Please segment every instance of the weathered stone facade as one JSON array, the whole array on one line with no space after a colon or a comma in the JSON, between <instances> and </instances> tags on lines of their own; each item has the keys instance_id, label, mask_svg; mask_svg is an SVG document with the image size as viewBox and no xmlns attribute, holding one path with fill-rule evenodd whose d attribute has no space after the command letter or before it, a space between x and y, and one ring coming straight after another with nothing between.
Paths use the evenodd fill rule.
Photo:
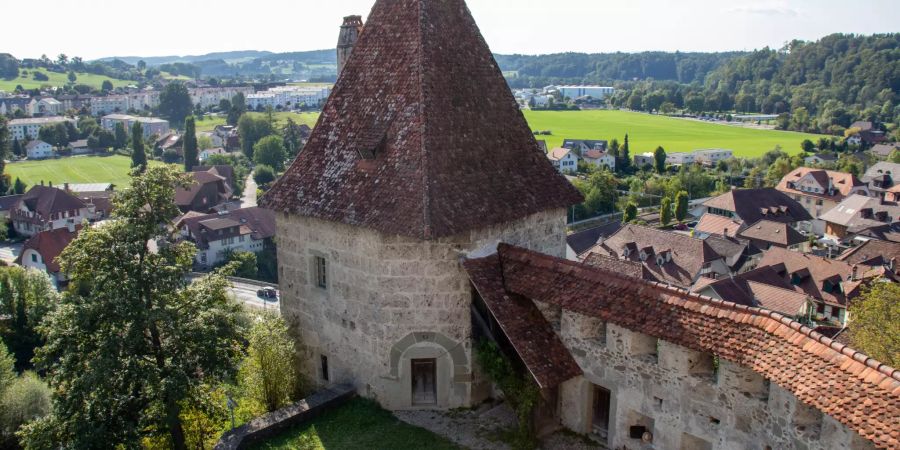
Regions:
<instances>
[{"instance_id":1,"label":"weathered stone facade","mask_svg":"<svg viewBox=\"0 0 900 450\"><path fill-rule=\"evenodd\" d=\"M694 450L717 449L874 449L874 445L832 418L800 402L795 396L751 370L714 357L564 309L557 316L557 331L585 374L560 385L560 420L564 426L607 442L610 448L642 448ZM595 386L610 391L609 423L606 432L593 427L593 398ZM652 435L652 443L629 437L629 428L636 425L646 426Z\"/></svg>"},{"instance_id":2,"label":"weathered stone facade","mask_svg":"<svg viewBox=\"0 0 900 450\"><path fill-rule=\"evenodd\" d=\"M373 230L311 218L282 214L277 216L282 314L291 325L303 347L306 375L318 384L349 383L357 387L360 394L377 400L388 409L412 408L410 370L411 359L436 358L437 409L467 406L485 397L489 387L477 382L472 372L470 304L473 290L460 260L469 253L487 249L492 252L500 240L552 255L565 256L565 209L553 209L510 223L432 241L383 234ZM326 261L327 288L319 288L315 264L317 256ZM322 356L327 357L328 381L323 378Z\"/></svg>"},{"instance_id":3,"label":"weathered stone facade","mask_svg":"<svg viewBox=\"0 0 900 450\"><path fill-rule=\"evenodd\" d=\"M345 17L342 25L337 46L337 72L339 76L351 54L360 33L363 27L362 16L353 15Z\"/></svg>"}]
</instances>

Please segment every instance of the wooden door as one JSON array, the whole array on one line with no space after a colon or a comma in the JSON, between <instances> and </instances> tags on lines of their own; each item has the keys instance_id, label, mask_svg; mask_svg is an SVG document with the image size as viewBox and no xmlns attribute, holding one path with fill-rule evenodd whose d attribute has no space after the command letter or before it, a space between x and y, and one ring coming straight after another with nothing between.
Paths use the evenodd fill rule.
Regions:
<instances>
[{"instance_id":1,"label":"wooden door","mask_svg":"<svg viewBox=\"0 0 900 450\"><path fill-rule=\"evenodd\" d=\"M413 405L434 405L437 403L436 394L436 359L415 359L411 360L412 388L412 401Z\"/></svg>"}]
</instances>

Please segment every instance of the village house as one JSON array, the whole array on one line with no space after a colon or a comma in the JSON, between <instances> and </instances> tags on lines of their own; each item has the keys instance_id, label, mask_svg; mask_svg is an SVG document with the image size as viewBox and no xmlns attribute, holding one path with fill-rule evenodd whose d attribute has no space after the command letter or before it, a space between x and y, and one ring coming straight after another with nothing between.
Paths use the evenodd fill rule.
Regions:
<instances>
[{"instance_id":1,"label":"village house","mask_svg":"<svg viewBox=\"0 0 900 450\"><path fill-rule=\"evenodd\" d=\"M796 320L807 320L812 312L816 307L811 297L803 292L799 292L770 266L765 266L735 276L719 280L700 282L693 287L691 291L705 296L741 305L761 308L783 314Z\"/></svg>"},{"instance_id":2,"label":"village house","mask_svg":"<svg viewBox=\"0 0 900 450\"><path fill-rule=\"evenodd\" d=\"M765 188L761 189L735 189L704 202L700 209L700 214L712 214L732 219L745 227L763 220L786 223L796 228L802 224L810 222L812 218L805 208L798 202L784 193L775 189Z\"/></svg>"},{"instance_id":3,"label":"village house","mask_svg":"<svg viewBox=\"0 0 900 450\"><path fill-rule=\"evenodd\" d=\"M858 236L872 229L879 228L891 228L900 221L900 205L895 200L894 193L888 192L888 198L883 199L857 195L850 196L828 212L822 215L821 220L825 223L824 240L829 245L835 248L844 248L853 245Z\"/></svg>"},{"instance_id":4,"label":"village house","mask_svg":"<svg viewBox=\"0 0 900 450\"><path fill-rule=\"evenodd\" d=\"M87 139L81 139L69 143L68 147L72 155L82 155L91 153L92 149L89 148Z\"/></svg>"},{"instance_id":5,"label":"village house","mask_svg":"<svg viewBox=\"0 0 900 450\"><path fill-rule=\"evenodd\" d=\"M562 173L567 173L571 174L577 172L579 159L578 155L572 150L560 147L552 150L547 154L547 158L558 171Z\"/></svg>"},{"instance_id":6,"label":"village house","mask_svg":"<svg viewBox=\"0 0 900 450\"><path fill-rule=\"evenodd\" d=\"M801 167L784 176L776 188L792 198L802 205L812 217L809 231L817 235L822 235L825 231L825 223L819 218L822 214L831 210L847 197L854 195L870 195L867 185L853 175L848 173Z\"/></svg>"},{"instance_id":7,"label":"village house","mask_svg":"<svg viewBox=\"0 0 900 450\"><path fill-rule=\"evenodd\" d=\"M13 115L16 111L20 111L27 116L33 116L37 108L37 101L29 96L12 96L0 98L0 115Z\"/></svg>"},{"instance_id":8,"label":"village house","mask_svg":"<svg viewBox=\"0 0 900 450\"><path fill-rule=\"evenodd\" d=\"M138 91L124 94L119 94L104 96L98 96L91 98L90 105L91 115L99 117L110 114L123 113L130 111L148 111L159 106L160 93L157 91Z\"/></svg>"},{"instance_id":9,"label":"village house","mask_svg":"<svg viewBox=\"0 0 900 450\"><path fill-rule=\"evenodd\" d=\"M66 227L50 230L42 231L30 237L24 244L21 252L17 258L16 263L26 268L39 270L47 273L53 282L58 287L67 281L67 277L61 270L58 258L65 248L76 238L82 227L70 222Z\"/></svg>"},{"instance_id":10,"label":"village house","mask_svg":"<svg viewBox=\"0 0 900 450\"><path fill-rule=\"evenodd\" d=\"M87 206L82 200L61 189L41 185L37 185L30 188L18 201L9 214L16 233L26 236L32 236L42 231L47 231L65 228L70 224L79 225L86 221L92 219Z\"/></svg>"},{"instance_id":11,"label":"village house","mask_svg":"<svg viewBox=\"0 0 900 450\"><path fill-rule=\"evenodd\" d=\"M634 156L633 159L634 166L640 169L642 169L647 166L653 167L655 164L655 158L653 152L648 152L640 154Z\"/></svg>"},{"instance_id":12,"label":"village house","mask_svg":"<svg viewBox=\"0 0 900 450\"><path fill-rule=\"evenodd\" d=\"M674 152L666 154L666 164L674 166L690 165L695 163L695 156L693 153L683 152ZM655 157L654 159L652 164L655 164Z\"/></svg>"},{"instance_id":13,"label":"village house","mask_svg":"<svg viewBox=\"0 0 900 450\"><path fill-rule=\"evenodd\" d=\"M224 148L218 147L220 148L216 148L206 149L199 152L198 158L201 163L205 162L210 156L215 155L227 155L228 153Z\"/></svg>"},{"instance_id":14,"label":"village house","mask_svg":"<svg viewBox=\"0 0 900 450\"><path fill-rule=\"evenodd\" d=\"M76 184L65 183L62 189L70 194L82 200L88 208L88 216L91 222L104 220L110 217L112 210L112 200L115 193L115 186L110 183L98 183Z\"/></svg>"},{"instance_id":15,"label":"village house","mask_svg":"<svg viewBox=\"0 0 900 450\"><path fill-rule=\"evenodd\" d=\"M589 250L619 230L622 226L621 221L615 221L607 224L587 229L567 235L566 240L566 259L573 261L582 261Z\"/></svg>"},{"instance_id":16,"label":"village house","mask_svg":"<svg viewBox=\"0 0 900 450\"><path fill-rule=\"evenodd\" d=\"M872 121L858 121L851 124L850 129L858 129L859 133L854 135L847 139L847 142L852 145L872 145L880 143L885 140L884 132L876 128Z\"/></svg>"},{"instance_id":17,"label":"village house","mask_svg":"<svg viewBox=\"0 0 900 450\"><path fill-rule=\"evenodd\" d=\"M36 140L26 143L25 148L26 154L28 159L43 159L52 158L54 155L53 147L49 144L40 140Z\"/></svg>"},{"instance_id":18,"label":"village house","mask_svg":"<svg viewBox=\"0 0 900 450\"><path fill-rule=\"evenodd\" d=\"M786 223L766 220L762 220L742 230L738 235L740 238L748 240L753 246L762 251L767 251L773 246L796 251L800 251L804 244L808 243L808 238Z\"/></svg>"},{"instance_id":19,"label":"village house","mask_svg":"<svg viewBox=\"0 0 900 450\"><path fill-rule=\"evenodd\" d=\"M700 219L693 229L693 236L698 238L703 239L709 236L717 236L733 238L737 236L740 231L747 226L742 222L727 217L714 214L704 214Z\"/></svg>"},{"instance_id":20,"label":"village house","mask_svg":"<svg viewBox=\"0 0 900 450\"><path fill-rule=\"evenodd\" d=\"M191 211L203 213L208 213L225 203L231 198L233 191L229 180L215 168L205 168L208 170L196 170L190 173L194 180L187 189L180 187L176 189L175 201L180 210L184 213Z\"/></svg>"},{"instance_id":21,"label":"village house","mask_svg":"<svg viewBox=\"0 0 900 450\"><path fill-rule=\"evenodd\" d=\"M805 157L803 162L808 166L823 166L821 165L836 163L838 160L838 156L833 153L818 153L813 155Z\"/></svg>"},{"instance_id":22,"label":"village house","mask_svg":"<svg viewBox=\"0 0 900 450\"><path fill-rule=\"evenodd\" d=\"M22 196L22 194L16 194L14 195L0 196L0 221L5 224L10 217L11 212Z\"/></svg>"},{"instance_id":23,"label":"village house","mask_svg":"<svg viewBox=\"0 0 900 450\"><path fill-rule=\"evenodd\" d=\"M870 151L871 151L872 155L881 160L887 159L896 151L900 150L900 144L894 143L890 143L886 144L878 144L873 146Z\"/></svg>"},{"instance_id":24,"label":"village house","mask_svg":"<svg viewBox=\"0 0 900 450\"><path fill-rule=\"evenodd\" d=\"M390 410L444 410L473 407L493 395L492 383L475 362L478 341L494 341L515 368L541 391L534 418L538 428L562 426L602 442L608 448L710 449L714 448L863 448L895 446L900 419L900 374L777 313L712 299L624 273L564 260L567 209L584 199L545 159L463 0L377 0L349 58L337 59L343 69L305 150L260 201L276 214L282 316L295 332L301 370L316 387L346 384ZM666 242L652 250L667 265ZM777 216L784 219L792 209L781 204ZM471 148L491 148L491 159Z\"/></svg>"},{"instance_id":25,"label":"village house","mask_svg":"<svg viewBox=\"0 0 900 450\"><path fill-rule=\"evenodd\" d=\"M882 161L871 166L862 177L862 181L867 184L870 192L873 197L884 197L887 191L896 185L900 185L897 181L900 181L900 164Z\"/></svg>"},{"instance_id":26,"label":"village house","mask_svg":"<svg viewBox=\"0 0 900 450\"><path fill-rule=\"evenodd\" d=\"M715 167L720 161L733 159L733 151L726 149L702 149L693 151L694 158L694 162L702 164L708 167Z\"/></svg>"},{"instance_id":27,"label":"village house","mask_svg":"<svg viewBox=\"0 0 900 450\"><path fill-rule=\"evenodd\" d=\"M198 249L194 262L198 268L205 270L215 267L225 262L229 252L249 252L258 253L272 246L276 228L274 215L271 211L256 207L251 207L207 215L190 212L175 221L175 227L183 238L195 243Z\"/></svg>"},{"instance_id":28,"label":"village house","mask_svg":"<svg viewBox=\"0 0 900 450\"><path fill-rule=\"evenodd\" d=\"M583 157L584 153L590 150L598 150L606 153L608 145L608 141L604 140L588 140L568 139L564 139L562 146L564 148L575 151L577 156Z\"/></svg>"},{"instance_id":29,"label":"village house","mask_svg":"<svg viewBox=\"0 0 900 450\"><path fill-rule=\"evenodd\" d=\"M614 171L616 167L616 160L614 156L606 152L600 150L592 149L593 150L588 150L583 153L582 157L585 162L598 168L605 168L609 170Z\"/></svg>"},{"instance_id":30,"label":"village house","mask_svg":"<svg viewBox=\"0 0 900 450\"><path fill-rule=\"evenodd\" d=\"M80 112L84 109L90 112L91 99L94 97L91 95L75 94L58 95L56 98L60 103L61 101L63 111L75 110Z\"/></svg>"},{"instance_id":31,"label":"village house","mask_svg":"<svg viewBox=\"0 0 900 450\"><path fill-rule=\"evenodd\" d=\"M897 275L900 271L900 243L871 239L856 247L848 249L836 259L851 265L856 265L865 266L870 270L876 270L882 267L889 274Z\"/></svg>"},{"instance_id":32,"label":"village house","mask_svg":"<svg viewBox=\"0 0 900 450\"><path fill-rule=\"evenodd\" d=\"M45 97L38 100L36 107L35 114L45 117L54 116L58 116L65 112L65 110L62 103L51 97Z\"/></svg>"}]
</instances>

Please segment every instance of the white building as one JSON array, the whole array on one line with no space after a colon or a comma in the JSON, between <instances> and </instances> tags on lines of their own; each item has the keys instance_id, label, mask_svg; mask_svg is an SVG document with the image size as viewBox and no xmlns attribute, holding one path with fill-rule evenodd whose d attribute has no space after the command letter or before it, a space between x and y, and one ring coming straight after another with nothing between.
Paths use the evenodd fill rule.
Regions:
<instances>
[{"instance_id":1,"label":"white building","mask_svg":"<svg viewBox=\"0 0 900 450\"><path fill-rule=\"evenodd\" d=\"M582 86L549 86L544 91L555 90L559 92L562 98L576 99L577 98L589 96L598 99L602 99L611 96L615 93L615 89L612 87L594 86L580 85Z\"/></svg>"},{"instance_id":2,"label":"white building","mask_svg":"<svg viewBox=\"0 0 900 450\"><path fill-rule=\"evenodd\" d=\"M37 102L37 108L34 112L36 114L40 114L44 116L56 116L60 115L64 112L63 108L63 104L57 100L53 98L48 97L44 98Z\"/></svg>"},{"instance_id":3,"label":"white building","mask_svg":"<svg viewBox=\"0 0 900 450\"><path fill-rule=\"evenodd\" d=\"M103 117L101 120L101 127L109 131L114 132L115 128L118 123L123 123L127 132L130 134L131 128L136 121L142 123L144 139L147 139L154 135L159 136L163 136L170 131L169 122L163 119L148 117L141 117L119 114L112 114Z\"/></svg>"},{"instance_id":4,"label":"white building","mask_svg":"<svg viewBox=\"0 0 900 450\"><path fill-rule=\"evenodd\" d=\"M652 166L655 165L655 160L653 152L646 152L641 154L635 155L633 158L634 166L641 170L644 167L648 164Z\"/></svg>"},{"instance_id":5,"label":"white building","mask_svg":"<svg viewBox=\"0 0 900 450\"><path fill-rule=\"evenodd\" d=\"M224 148L218 147L219 148L214 148L203 150L199 152L198 158L201 163L206 161L210 156L215 155L227 155L228 153Z\"/></svg>"},{"instance_id":6,"label":"white building","mask_svg":"<svg viewBox=\"0 0 900 450\"><path fill-rule=\"evenodd\" d=\"M331 87L312 88L297 86L286 86L273 88L269 90L255 93L246 96L246 100L247 108L251 110L260 110L269 107L276 109L294 109L304 104L312 107L316 107L324 103L327 99L331 92Z\"/></svg>"},{"instance_id":7,"label":"white building","mask_svg":"<svg viewBox=\"0 0 900 450\"><path fill-rule=\"evenodd\" d=\"M9 122L8 126L10 133L10 139L22 141L38 139L40 128L46 125L51 125L64 122L70 122L74 125L76 120L63 117L43 117L39 118L15 119Z\"/></svg>"},{"instance_id":8,"label":"white building","mask_svg":"<svg viewBox=\"0 0 900 450\"><path fill-rule=\"evenodd\" d=\"M573 173L577 171L579 158L576 153L572 150L560 147L552 150L546 155L555 168L562 173Z\"/></svg>"},{"instance_id":9,"label":"white building","mask_svg":"<svg viewBox=\"0 0 900 450\"><path fill-rule=\"evenodd\" d=\"M693 153L679 152L669 153L666 156L666 163L669 165L689 165L695 163L695 156Z\"/></svg>"},{"instance_id":10,"label":"white building","mask_svg":"<svg viewBox=\"0 0 900 450\"><path fill-rule=\"evenodd\" d=\"M197 265L204 268L214 267L224 262L230 252L249 252L258 253L265 250L267 240L275 237L275 218L273 212L257 207L252 207L208 215L189 213L176 221L175 227L179 230L182 237L195 243L199 249L194 259Z\"/></svg>"},{"instance_id":11,"label":"white building","mask_svg":"<svg viewBox=\"0 0 900 450\"><path fill-rule=\"evenodd\" d=\"M733 159L733 151L725 149L703 149L701 150L697 150L693 152L694 157L694 161L709 166L715 166L720 161Z\"/></svg>"},{"instance_id":12,"label":"white building","mask_svg":"<svg viewBox=\"0 0 900 450\"><path fill-rule=\"evenodd\" d=\"M70 225L78 225L85 221L93 218L87 205L80 199L61 189L40 185L35 185L19 199L10 211L10 218L17 233L26 236L32 236L42 231L54 230L66 227Z\"/></svg>"},{"instance_id":13,"label":"white building","mask_svg":"<svg viewBox=\"0 0 900 450\"><path fill-rule=\"evenodd\" d=\"M101 116L114 113L124 113L130 110L148 110L159 106L159 91L141 91L125 94L110 95L103 97L95 97L91 99L91 114L95 116Z\"/></svg>"},{"instance_id":14,"label":"white building","mask_svg":"<svg viewBox=\"0 0 900 450\"><path fill-rule=\"evenodd\" d=\"M44 159L53 157L54 155L53 149L51 145L43 141L37 140L28 142L25 146L25 148L28 159Z\"/></svg>"},{"instance_id":15,"label":"white building","mask_svg":"<svg viewBox=\"0 0 900 450\"><path fill-rule=\"evenodd\" d=\"M616 160L614 156L607 152L595 149L585 151L582 155L584 161L597 167L604 167L614 171L616 167Z\"/></svg>"},{"instance_id":16,"label":"white building","mask_svg":"<svg viewBox=\"0 0 900 450\"><path fill-rule=\"evenodd\" d=\"M189 89L189 94L193 105L198 105L204 109L217 106L223 100L231 101L233 97L240 93L248 96L254 93L253 87L248 86L246 87L213 87L195 88Z\"/></svg>"},{"instance_id":17,"label":"white building","mask_svg":"<svg viewBox=\"0 0 900 450\"><path fill-rule=\"evenodd\" d=\"M37 107L37 101L28 96L8 96L10 97L0 98L0 115L11 115L17 111L22 111L27 116L33 116Z\"/></svg>"}]
</instances>

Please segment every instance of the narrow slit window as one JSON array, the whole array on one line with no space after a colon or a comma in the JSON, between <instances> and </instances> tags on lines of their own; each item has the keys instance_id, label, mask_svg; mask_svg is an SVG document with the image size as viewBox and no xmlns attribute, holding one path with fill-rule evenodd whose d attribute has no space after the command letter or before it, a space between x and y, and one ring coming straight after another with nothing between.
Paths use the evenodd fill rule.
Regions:
<instances>
[{"instance_id":1,"label":"narrow slit window","mask_svg":"<svg viewBox=\"0 0 900 450\"><path fill-rule=\"evenodd\" d=\"M327 262L324 257L317 256L314 258L315 262L315 268L316 286L321 289L327 289L327 284L328 280L327 275Z\"/></svg>"}]
</instances>

